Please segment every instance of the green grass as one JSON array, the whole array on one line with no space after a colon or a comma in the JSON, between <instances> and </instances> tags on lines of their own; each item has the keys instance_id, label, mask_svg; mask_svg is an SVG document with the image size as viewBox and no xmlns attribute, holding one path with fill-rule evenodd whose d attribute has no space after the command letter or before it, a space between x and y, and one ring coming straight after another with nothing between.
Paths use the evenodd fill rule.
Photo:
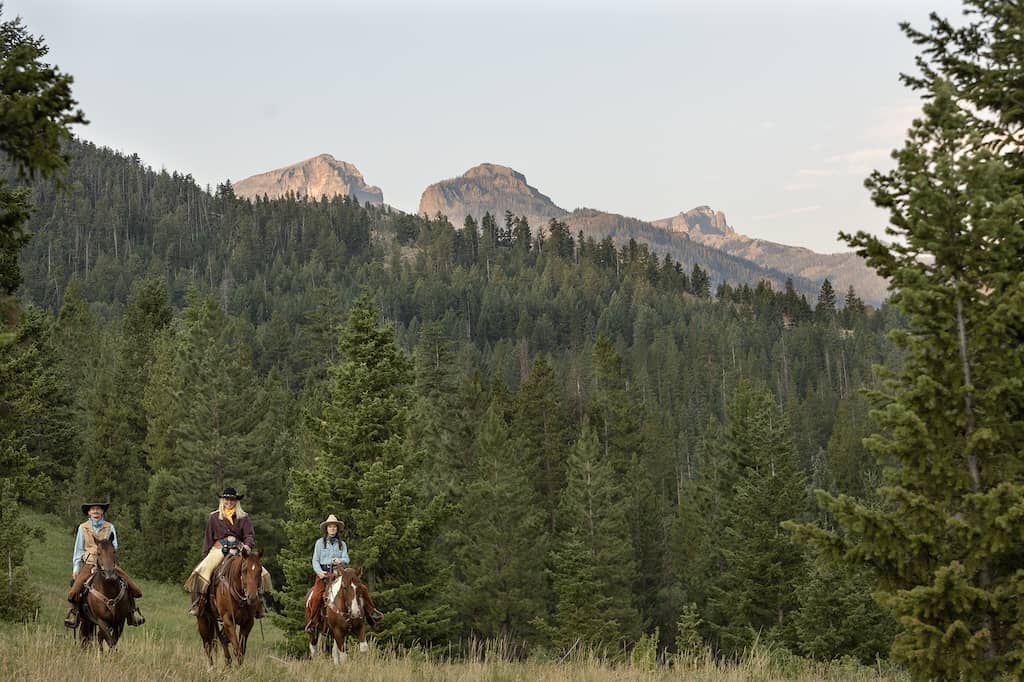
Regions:
<instances>
[{"instance_id":1,"label":"green grass","mask_svg":"<svg viewBox=\"0 0 1024 682\"><path fill-rule=\"evenodd\" d=\"M644 667L612 663L583 651L565 662L505 661L498 646L484 646L472 660L454 661L429 657L416 650L398 654L373 647L367 655L352 651L341 671L327 660L291 659L279 654L284 635L265 618L262 635L258 624L252 633L244 666L224 673L221 654L217 653L215 670L210 671L193 619L187 616L188 598L182 586L139 580L144 596L140 603L148 622L140 628L127 628L115 653L81 652L72 632L61 624L66 608L65 596L70 576L71 532L54 517L26 514L26 520L45 529L45 543L32 543L25 561L34 584L43 597L35 622L28 624L0 624L0 680L51 682L66 680L154 681L159 680L211 680L217 678L258 681L341 679L355 679L364 682L386 682L391 680L444 681L476 680L537 682L698 680L712 682L751 680L778 682L902 680L902 676L883 675L865 666L811 663L800 659L778 660L764 651L755 651L739 664L725 664L704 656ZM46 556L58 556L56 564Z\"/></svg>"}]
</instances>

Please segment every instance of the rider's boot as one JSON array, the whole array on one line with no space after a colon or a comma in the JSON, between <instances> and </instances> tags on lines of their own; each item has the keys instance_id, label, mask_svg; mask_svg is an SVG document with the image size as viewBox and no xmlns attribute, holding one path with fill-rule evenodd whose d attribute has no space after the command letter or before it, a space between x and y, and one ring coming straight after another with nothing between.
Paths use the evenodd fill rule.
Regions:
<instances>
[{"instance_id":1,"label":"rider's boot","mask_svg":"<svg viewBox=\"0 0 1024 682\"><path fill-rule=\"evenodd\" d=\"M145 623L145 619L140 610L137 603L133 597L131 600L131 605L132 609L127 619L127 623L131 626L140 626Z\"/></svg>"},{"instance_id":2,"label":"rider's boot","mask_svg":"<svg viewBox=\"0 0 1024 682\"><path fill-rule=\"evenodd\" d=\"M200 580L196 580L196 584L193 586L192 593L192 603L188 613L189 616L199 616L205 605L205 590Z\"/></svg>"},{"instance_id":3,"label":"rider's boot","mask_svg":"<svg viewBox=\"0 0 1024 682\"><path fill-rule=\"evenodd\" d=\"M79 610L77 604L72 603L64 620L64 625L69 628L77 628L79 621Z\"/></svg>"}]
</instances>

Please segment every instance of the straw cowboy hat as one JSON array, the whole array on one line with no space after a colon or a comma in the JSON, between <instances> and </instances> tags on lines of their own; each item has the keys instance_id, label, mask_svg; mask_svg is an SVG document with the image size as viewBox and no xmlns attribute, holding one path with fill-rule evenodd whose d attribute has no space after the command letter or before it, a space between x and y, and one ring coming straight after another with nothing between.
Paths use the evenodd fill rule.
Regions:
<instances>
[{"instance_id":1,"label":"straw cowboy hat","mask_svg":"<svg viewBox=\"0 0 1024 682\"><path fill-rule=\"evenodd\" d=\"M329 524L336 524L340 531L344 526L344 522L340 521L334 514L330 514L325 521L320 523L321 530L326 530L326 526Z\"/></svg>"}]
</instances>

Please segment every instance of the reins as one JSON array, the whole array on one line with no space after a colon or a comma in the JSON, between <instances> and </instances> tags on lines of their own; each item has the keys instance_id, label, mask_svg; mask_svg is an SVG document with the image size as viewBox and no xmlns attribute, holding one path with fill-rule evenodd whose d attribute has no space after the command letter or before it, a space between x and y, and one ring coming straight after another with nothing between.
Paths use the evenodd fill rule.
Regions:
<instances>
[{"instance_id":1,"label":"reins","mask_svg":"<svg viewBox=\"0 0 1024 682\"><path fill-rule=\"evenodd\" d=\"M219 581L227 586L229 594L234 600L240 604L249 605L248 598L238 592L232 584L232 572L238 574L240 586L242 582L241 577L244 561L248 557L239 556L237 562L233 561L220 572L218 576ZM236 563L239 567L237 571L232 570Z\"/></svg>"}]
</instances>

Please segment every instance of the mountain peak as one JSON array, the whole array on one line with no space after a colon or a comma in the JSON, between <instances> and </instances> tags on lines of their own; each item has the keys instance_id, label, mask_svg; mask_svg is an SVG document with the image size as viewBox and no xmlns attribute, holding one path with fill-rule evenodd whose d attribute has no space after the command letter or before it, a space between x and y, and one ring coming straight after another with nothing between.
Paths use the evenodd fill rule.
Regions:
<instances>
[{"instance_id":1,"label":"mountain peak","mask_svg":"<svg viewBox=\"0 0 1024 682\"><path fill-rule=\"evenodd\" d=\"M479 220L484 213L490 213L496 217L503 216L506 211L525 216L532 225L543 225L551 219L564 217L568 213L554 204L551 199L530 185L523 174L509 167L492 163L483 163L469 169L461 176L432 184L424 190L420 200L419 213L433 216L439 213L446 215L453 224L460 225L467 214Z\"/></svg>"},{"instance_id":2,"label":"mountain peak","mask_svg":"<svg viewBox=\"0 0 1024 682\"><path fill-rule=\"evenodd\" d=\"M652 224L672 232L682 233L697 241L706 242L712 237L727 238L737 236L735 231L727 222L725 214L706 205L701 205L687 211L681 212L675 217L652 221Z\"/></svg>"},{"instance_id":3,"label":"mountain peak","mask_svg":"<svg viewBox=\"0 0 1024 682\"><path fill-rule=\"evenodd\" d=\"M383 195L380 187L367 185L360 171L352 164L337 159L330 154L323 153L292 165L255 175L235 183L234 190L237 195L252 198L261 197L278 198L293 191L297 196L318 199L324 196L331 198L338 196L352 196L362 203L383 203Z\"/></svg>"}]
</instances>

